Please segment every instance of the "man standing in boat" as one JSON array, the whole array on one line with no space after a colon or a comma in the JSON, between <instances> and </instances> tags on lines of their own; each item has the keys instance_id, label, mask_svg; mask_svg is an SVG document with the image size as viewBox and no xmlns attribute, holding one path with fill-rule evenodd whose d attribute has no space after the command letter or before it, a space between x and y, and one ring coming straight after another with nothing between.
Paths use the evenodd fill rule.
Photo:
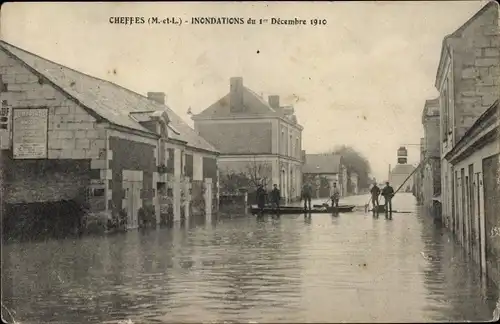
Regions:
<instances>
[{"instance_id":1,"label":"man standing in boat","mask_svg":"<svg viewBox=\"0 0 500 324\"><path fill-rule=\"evenodd\" d=\"M374 213L376 210L377 214L379 210L379 196L381 192L380 188L377 185L377 183L374 183L373 186L370 191L373 209Z\"/></svg>"},{"instance_id":2,"label":"man standing in boat","mask_svg":"<svg viewBox=\"0 0 500 324\"><path fill-rule=\"evenodd\" d=\"M338 211L339 204L340 192L338 186L337 188L337 183L333 183L332 194L331 198L332 202L332 208L337 208Z\"/></svg>"},{"instance_id":3,"label":"man standing in boat","mask_svg":"<svg viewBox=\"0 0 500 324\"><path fill-rule=\"evenodd\" d=\"M380 194L384 197L385 203L385 213L386 217L392 218L392 199L395 193L393 188L390 186L389 182L386 182L386 186L382 189L382 193Z\"/></svg>"},{"instance_id":4,"label":"man standing in boat","mask_svg":"<svg viewBox=\"0 0 500 324\"><path fill-rule=\"evenodd\" d=\"M256 196L257 204L259 209L260 215L263 215L266 202L267 198L267 193L262 184L259 184L257 189L256 192Z\"/></svg>"},{"instance_id":5,"label":"man standing in boat","mask_svg":"<svg viewBox=\"0 0 500 324\"><path fill-rule=\"evenodd\" d=\"M280 200L281 198L280 191L277 186L277 184L274 184L273 186L273 190L272 190L270 195L271 197L271 202L277 213L278 213L280 206Z\"/></svg>"},{"instance_id":6,"label":"man standing in boat","mask_svg":"<svg viewBox=\"0 0 500 324\"><path fill-rule=\"evenodd\" d=\"M309 209L307 208L308 206L310 211L311 209L312 190L310 183L308 182L307 182L303 185L301 195L301 201L303 198L304 202L304 210L305 210Z\"/></svg>"}]
</instances>

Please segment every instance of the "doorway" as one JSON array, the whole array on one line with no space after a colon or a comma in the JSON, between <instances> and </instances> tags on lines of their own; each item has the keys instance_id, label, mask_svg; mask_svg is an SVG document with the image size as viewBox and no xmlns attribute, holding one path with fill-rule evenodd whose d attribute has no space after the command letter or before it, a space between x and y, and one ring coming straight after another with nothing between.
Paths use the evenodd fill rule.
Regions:
<instances>
[{"instance_id":1,"label":"doorway","mask_svg":"<svg viewBox=\"0 0 500 324\"><path fill-rule=\"evenodd\" d=\"M476 190L474 175L474 167L471 163L468 170L469 176L469 218L470 229L471 249L471 254L475 262L479 262L478 254L477 233L477 218L475 204L475 188Z\"/></svg>"},{"instance_id":2,"label":"doorway","mask_svg":"<svg viewBox=\"0 0 500 324\"><path fill-rule=\"evenodd\" d=\"M127 214L127 228L131 229L139 227L138 220L138 210L142 207L142 203L141 192L143 188L142 177L142 171L133 171L123 170L122 186L125 192L125 197L122 206L126 210Z\"/></svg>"},{"instance_id":3,"label":"doorway","mask_svg":"<svg viewBox=\"0 0 500 324\"><path fill-rule=\"evenodd\" d=\"M481 174L479 171L476 175L476 182L477 214L477 218L478 230L477 234L478 248L478 261L481 270L481 274L485 274L485 253L483 250L483 242L482 244L483 235L484 221L481 220L481 201L480 192L481 188L480 184Z\"/></svg>"},{"instance_id":4,"label":"doorway","mask_svg":"<svg viewBox=\"0 0 500 324\"><path fill-rule=\"evenodd\" d=\"M211 215L212 213L212 199L213 201L212 192L213 192L212 187L212 179L210 178L206 178L205 181L205 215Z\"/></svg>"},{"instance_id":5,"label":"doorway","mask_svg":"<svg viewBox=\"0 0 500 324\"><path fill-rule=\"evenodd\" d=\"M465 171L463 167L461 170L461 177L460 181L461 185L461 209L460 213L461 223L461 240L462 246L466 247L465 243L466 237L466 222L465 213L466 209L465 192L465 185L464 181L465 175Z\"/></svg>"}]
</instances>

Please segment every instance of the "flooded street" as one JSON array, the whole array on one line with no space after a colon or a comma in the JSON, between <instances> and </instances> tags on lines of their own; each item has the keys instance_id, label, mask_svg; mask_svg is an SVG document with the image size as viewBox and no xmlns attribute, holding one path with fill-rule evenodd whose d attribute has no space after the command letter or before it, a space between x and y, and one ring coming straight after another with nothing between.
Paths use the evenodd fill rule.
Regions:
<instances>
[{"instance_id":1,"label":"flooded street","mask_svg":"<svg viewBox=\"0 0 500 324\"><path fill-rule=\"evenodd\" d=\"M303 215L283 215L276 220L269 216L257 221L253 216L222 220L215 225L200 225L191 228L138 231L106 237L86 237L82 239L5 245L3 249L2 275L3 303L20 323L109 323L129 319L134 323L203 322L219 321L258 322L399 322L491 320L496 298L493 288L481 285L477 268L466 261L461 251L446 231L435 226L431 217L418 211L411 194L398 194L394 200L394 209L414 213L394 214L393 220L374 219L370 213L358 212L341 214L337 217L326 214L312 214L310 218ZM367 202L367 196L354 196L340 202L362 206Z\"/></svg>"}]
</instances>

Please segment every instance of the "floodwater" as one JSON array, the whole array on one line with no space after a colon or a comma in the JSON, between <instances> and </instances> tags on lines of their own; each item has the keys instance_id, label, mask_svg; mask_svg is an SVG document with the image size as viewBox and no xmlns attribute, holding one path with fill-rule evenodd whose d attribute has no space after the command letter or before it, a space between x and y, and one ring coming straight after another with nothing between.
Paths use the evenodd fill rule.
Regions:
<instances>
[{"instance_id":1,"label":"floodwater","mask_svg":"<svg viewBox=\"0 0 500 324\"><path fill-rule=\"evenodd\" d=\"M131 232L104 237L86 237L81 239L4 245L2 271L3 303L18 323L109 323L123 321L130 323L212 322L397 322L477 321L491 320L497 296L494 287L482 284L476 266L467 262L460 249L445 230L436 227L431 218L418 210L411 194L400 194L394 198L394 210L414 212L394 215L392 220L375 219L361 208L358 212L333 216L328 214L298 215L283 215L276 220L270 216L259 220L251 216L221 220L217 223L192 227ZM363 206L367 196L348 197L343 203L352 203Z\"/></svg>"}]
</instances>

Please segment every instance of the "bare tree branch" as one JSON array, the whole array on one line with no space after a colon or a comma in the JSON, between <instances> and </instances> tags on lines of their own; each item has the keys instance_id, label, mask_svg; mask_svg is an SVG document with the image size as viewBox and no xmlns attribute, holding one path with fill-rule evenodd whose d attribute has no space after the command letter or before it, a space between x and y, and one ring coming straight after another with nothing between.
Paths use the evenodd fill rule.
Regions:
<instances>
[{"instance_id":1,"label":"bare tree branch","mask_svg":"<svg viewBox=\"0 0 500 324\"><path fill-rule=\"evenodd\" d=\"M271 164L267 162L260 162L254 157L244 167L244 172L228 169L220 173L220 184L222 192L230 193L234 193L241 189L254 190L261 184L266 188L271 180L272 170Z\"/></svg>"},{"instance_id":2,"label":"bare tree branch","mask_svg":"<svg viewBox=\"0 0 500 324\"><path fill-rule=\"evenodd\" d=\"M269 183L270 179L270 175L272 172L272 168L269 162L257 162L255 155L250 163L248 163L246 167L247 174L249 175L250 184L254 187L257 187L260 183L266 188Z\"/></svg>"}]
</instances>

